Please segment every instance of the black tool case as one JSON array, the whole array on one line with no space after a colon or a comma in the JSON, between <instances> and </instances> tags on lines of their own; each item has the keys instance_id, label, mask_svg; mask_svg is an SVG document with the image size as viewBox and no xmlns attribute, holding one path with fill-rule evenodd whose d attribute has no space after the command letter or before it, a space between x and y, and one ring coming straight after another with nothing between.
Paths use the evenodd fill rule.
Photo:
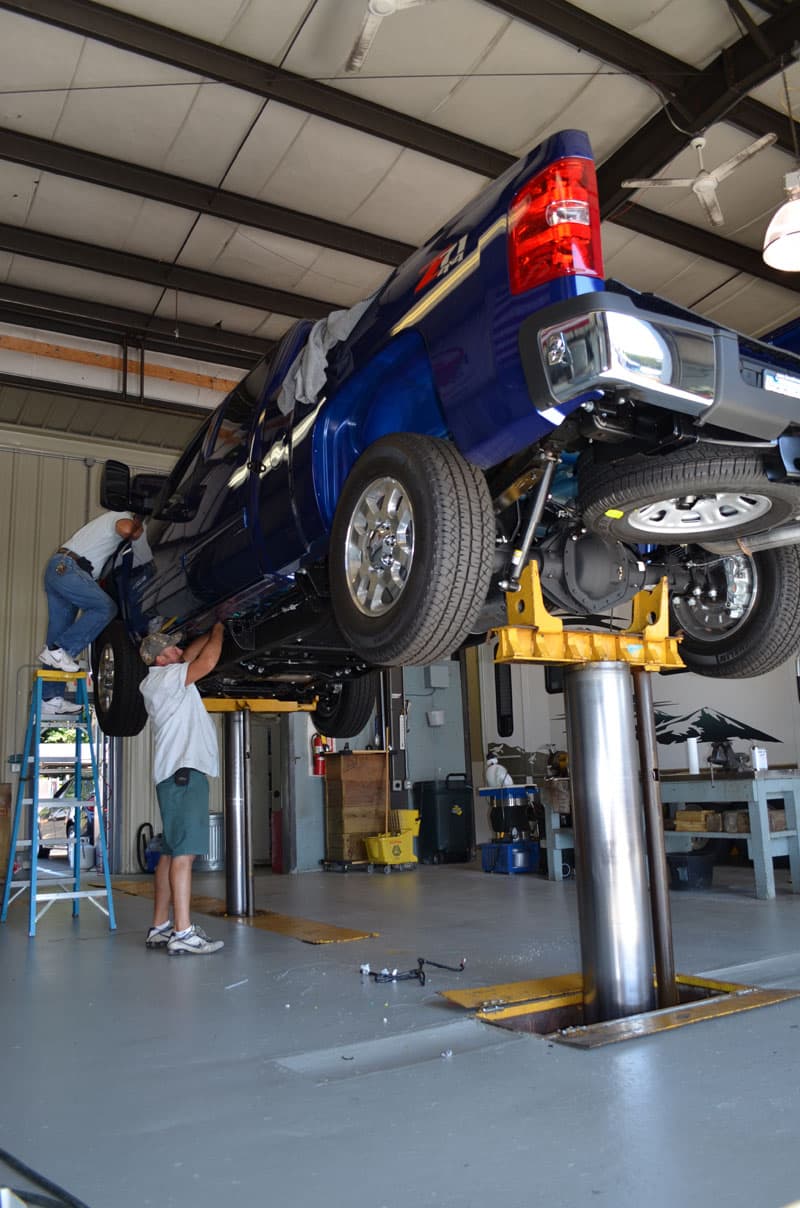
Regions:
<instances>
[{"instance_id":1,"label":"black tool case","mask_svg":"<svg viewBox=\"0 0 800 1208\"><path fill-rule=\"evenodd\" d=\"M474 851L474 815L472 786L465 773L451 773L443 780L421 781L413 784L414 806L421 818L417 852L421 863L466 862L472 858Z\"/></svg>"}]
</instances>

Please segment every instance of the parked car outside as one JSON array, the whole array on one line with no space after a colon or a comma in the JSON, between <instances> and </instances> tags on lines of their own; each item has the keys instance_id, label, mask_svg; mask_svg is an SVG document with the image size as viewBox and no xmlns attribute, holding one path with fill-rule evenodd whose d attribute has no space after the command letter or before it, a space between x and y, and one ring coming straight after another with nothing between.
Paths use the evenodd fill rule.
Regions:
<instances>
[{"instance_id":1,"label":"parked car outside","mask_svg":"<svg viewBox=\"0 0 800 1208\"><path fill-rule=\"evenodd\" d=\"M66 847L75 836L75 777L71 776L54 793L53 804L41 807L39 811L39 858L47 858L53 848ZM82 780L81 793L82 807L80 811L80 836L91 842L94 835L94 785L91 777Z\"/></svg>"},{"instance_id":2,"label":"parked car outside","mask_svg":"<svg viewBox=\"0 0 800 1208\"><path fill-rule=\"evenodd\" d=\"M320 323L299 322L204 422L168 477L131 475L120 462L105 465L102 503L144 512L152 561L134 568L129 550L116 553L102 579L121 611L94 646L97 718L108 734L135 734L144 723L136 642L149 630L199 634L220 618L227 625L223 656L202 690L215 696L272 697L316 704L315 724L322 733L349 737L365 725L372 709L377 668L438 662L505 622L525 564L535 558L548 608L564 617L602 626L639 591L666 576L686 666L703 674L734 677L763 674L800 646L800 357L737 334L691 312L604 278L595 170L586 134L568 130L552 136L499 177L391 275L372 299Z\"/></svg>"}]
</instances>

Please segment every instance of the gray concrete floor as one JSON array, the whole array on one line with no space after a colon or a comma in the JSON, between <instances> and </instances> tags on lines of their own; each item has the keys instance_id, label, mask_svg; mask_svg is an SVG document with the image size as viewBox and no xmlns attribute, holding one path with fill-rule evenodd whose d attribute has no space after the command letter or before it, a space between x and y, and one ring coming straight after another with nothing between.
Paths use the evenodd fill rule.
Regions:
<instances>
[{"instance_id":1,"label":"gray concrete floor","mask_svg":"<svg viewBox=\"0 0 800 1208\"><path fill-rule=\"evenodd\" d=\"M555 884L537 877L486 875L476 867L446 866L387 876L325 873L257 878L258 907L381 933L377 938L319 947L219 919L197 919L227 946L213 957L177 959L143 948L150 902L117 893L117 932L87 904L76 922L67 904L54 906L29 940L23 903L14 905L0 935L3 1039L0 1145L95 1208L214 1208L265 1203L383 1208L452 1206L653 1208L714 1202L730 1208L780 1208L800 1198L800 1154L797 1147L799 1000L585 1053L483 1024L445 1003L436 992L579 970L575 882ZM788 893L787 873L777 871L778 898L767 902L754 899L751 871L716 868L714 890L672 893L677 967L684 973L716 973L768 986L800 988L800 898ZM429 981L379 985L359 974L360 963L410 969L419 956L450 964L468 958L462 975L430 970ZM225 895L220 875L196 876L196 892ZM25 1186L25 1180L0 1165L0 1185Z\"/></svg>"}]
</instances>

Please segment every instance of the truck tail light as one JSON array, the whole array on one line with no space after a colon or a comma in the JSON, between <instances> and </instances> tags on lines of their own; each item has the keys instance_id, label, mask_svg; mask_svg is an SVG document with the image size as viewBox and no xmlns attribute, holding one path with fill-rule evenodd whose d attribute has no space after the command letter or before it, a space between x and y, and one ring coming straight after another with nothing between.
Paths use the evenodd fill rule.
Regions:
<instances>
[{"instance_id":1,"label":"truck tail light","mask_svg":"<svg viewBox=\"0 0 800 1208\"><path fill-rule=\"evenodd\" d=\"M600 218L596 176L593 161L584 158L566 157L552 163L522 187L511 203L508 218L508 250L511 293L518 294L563 276L578 275L600 277L604 276L600 230Z\"/></svg>"}]
</instances>

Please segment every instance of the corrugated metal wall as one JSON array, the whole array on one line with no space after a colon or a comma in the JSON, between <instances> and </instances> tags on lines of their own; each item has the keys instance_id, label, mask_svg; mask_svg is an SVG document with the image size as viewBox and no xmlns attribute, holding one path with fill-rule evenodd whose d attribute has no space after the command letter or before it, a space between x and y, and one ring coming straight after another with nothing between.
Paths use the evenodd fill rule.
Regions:
<instances>
[{"instance_id":1,"label":"corrugated metal wall","mask_svg":"<svg viewBox=\"0 0 800 1208\"><path fill-rule=\"evenodd\" d=\"M0 655L3 661L0 667L0 781L9 781L8 756L21 750L29 705L30 675L45 638L47 610L42 583L44 564L52 552L81 525L99 513L99 481L102 464L109 456L129 463L134 470L164 471L171 468L176 455L89 441L14 431L0 426ZM135 835L140 822L150 819L156 827L157 809L152 778L149 728L141 737L123 743L123 797L119 822L124 873L136 870Z\"/></svg>"}]
</instances>

